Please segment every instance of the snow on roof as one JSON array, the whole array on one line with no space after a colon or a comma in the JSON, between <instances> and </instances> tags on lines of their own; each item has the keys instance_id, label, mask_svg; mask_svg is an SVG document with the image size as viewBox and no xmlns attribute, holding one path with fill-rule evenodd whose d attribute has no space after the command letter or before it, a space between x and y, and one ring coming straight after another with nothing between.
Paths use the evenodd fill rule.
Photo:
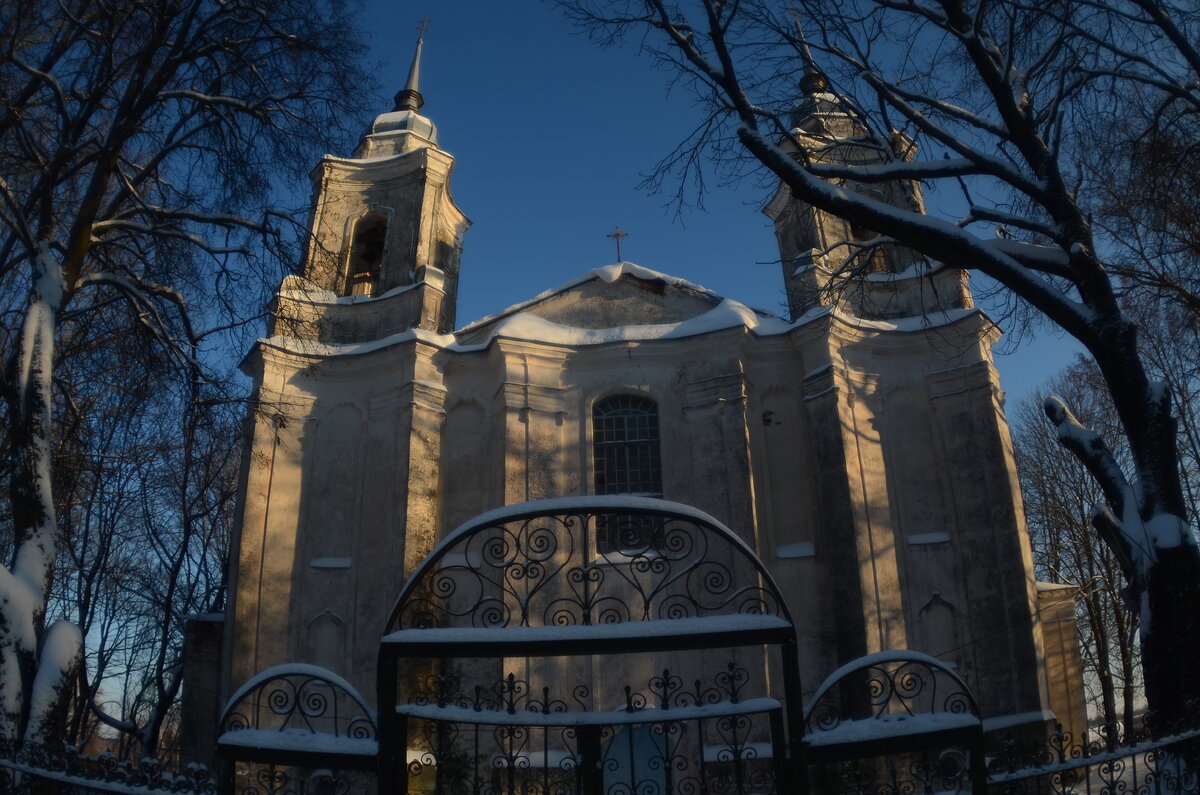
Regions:
<instances>
[{"instance_id":1,"label":"snow on roof","mask_svg":"<svg viewBox=\"0 0 1200 795\"><path fill-rule=\"evenodd\" d=\"M911 332L922 331L941 326L949 325L971 315L978 314L983 315L982 310L974 308L929 311L925 314L884 320L873 320L859 317L840 312L836 313L838 317L850 325L862 329L886 331Z\"/></svg>"},{"instance_id":2,"label":"snow on roof","mask_svg":"<svg viewBox=\"0 0 1200 795\"><path fill-rule=\"evenodd\" d=\"M660 280L670 285L699 293L708 297L719 301L723 298L707 288L677 277L672 276L629 262L621 262L589 270L527 300L511 306L495 314L474 321L459 329L456 333L462 333L487 324L505 316L517 313L548 298L595 279L611 284L622 276L627 274L643 280Z\"/></svg>"},{"instance_id":3,"label":"snow on roof","mask_svg":"<svg viewBox=\"0 0 1200 795\"><path fill-rule=\"evenodd\" d=\"M764 316L737 301L723 298L717 306L705 313L676 323L620 326L603 329L585 329L559 324L528 312L521 312L505 317L497 323L488 335L487 342L498 337L521 339L568 345L587 345L619 342L682 338L730 328L744 327L768 335L785 333L793 328L792 324L773 316ZM483 345L459 346L462 350L479 348Z\"/></svg>"},{"instance_id":4,"label":"snow on roof","mask_svg":"<svg viewBox=\"0 0 1200 795\"><path fill-rule=\"evenodd\" d=\"M315 340L301 339L286 335L277 335L267 338L259 338L259 344L302 355L327 357L362 354L389 347L400 343L417 340L442 348L451 349L459 348L452 335L445 335L418 328L413 328L377 339L358 343L323 343Z\"/></svg>"},{"instance_id":5,"label":"snow on roof","mask_svg":"<svg viewBox=\"0 0 1200 795\"><path fill-rule=\"evenodd\" d=\"M261 344L303 355L330 356L362 354L404 342L417 340L459 353L482 351L496 338L528 340L562 345L583 346L619 342L685 338L726 329L744 327L764 336L786 333L795 325L774 316L764 316L743 304L725 299L710 311L677 323L621 326L604 329L585 329L559 324L528 312L519 312L505 317L492 328L486 338L474 344L459 343L453 335L438 334L421 329L411 329L366 342L333 344L281 335L260 339Z\"/></svg>"}]
</instances>

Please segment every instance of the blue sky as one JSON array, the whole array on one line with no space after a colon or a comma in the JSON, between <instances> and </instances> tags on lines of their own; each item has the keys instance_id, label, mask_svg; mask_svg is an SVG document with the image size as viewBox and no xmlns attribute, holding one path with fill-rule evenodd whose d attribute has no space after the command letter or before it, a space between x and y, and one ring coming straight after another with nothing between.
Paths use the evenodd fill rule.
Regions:
<instances>
[{"instance_id":1,"label":"blue sky","mask_svg":"<svg viewBox=\"0 0 1200 795\"><path fill-rule=\"evenodd\" d=\"M379 83L388 98L403 85L415 45L417 19L433 17L425 42L421 89L426 101L423 112L438 125L441 146L456 157L451 193L474 224L466 236L458 309L460 324L517 303L589 269L616 261L614 242L606 236L617 226L630 236L621 241L624 259L692 281L747 304L783 313L782 277L770 221L759 210L769 197L769 187L748 182L722 186L714 175L703 198L704 210L673 206L674 181L657 196L637 187L696 125L701 116L684 86L668 92L669 76L637 52L637 41L606 50L573 31L550 3L537 0L368 0L363 21L371 36L371 58L379 62ZM1069 360L1077 348L1062 336L1044 335L996 358L1009 399L1020 399ZM689 188L685 198L694 205L697 193Z\"/></svg>"}]
</instances>

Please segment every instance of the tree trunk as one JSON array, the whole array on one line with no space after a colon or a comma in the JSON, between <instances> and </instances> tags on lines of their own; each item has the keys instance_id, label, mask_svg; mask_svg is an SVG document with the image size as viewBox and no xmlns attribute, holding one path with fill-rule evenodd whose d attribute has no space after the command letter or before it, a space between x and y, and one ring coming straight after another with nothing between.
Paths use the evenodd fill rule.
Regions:
<instances>
[{"instance_id":1,"label":"tree trunk","mask_svg":"<svg viewBox=\"0 0 1200 795\"><path fill-rule=\"evenodd\" d=\"M1141 589L1140 626L1143 675L1152 731L1157 735L1195 722L1195 707L1200 704L1200 677L1193 675L1191 662L1200 659L1200 620L1195 607L1200 604L1200 553L1189 529L1185 528L1178 545L1154 545L1151 539L1143 539L1147 547L1141 556L1132 590ZM1119 317L1100 326L1118 331L1103 336L1089 348L1101 371L1127 435L1132 456L1137 506L1125 506L1123 521L1137 514L1144 522L1165 514L1187 520L1177 454L1177 430L1166 389L1157 394L1152 388L1137 349L1135 325Z\"/></svg>"},{"instance_id":2,"label":"tree trunk","mask_svg":"<svg viewBox=\"0 0 1200 795\"><path fill-rule=\"evenodd\" d=\"M1200 677L1196 674L1195 661L1200 660L1200 634L1194 607L1200 603L1200 556L1195 545L1186 544L1175 548L1158 550L1158 559L1148 569L1140 630L1141 636L1143 674L1147 702L1152 712L1151 729L1156 736L1194 725L1200 698Z\"/></svg>"}]
</instances>

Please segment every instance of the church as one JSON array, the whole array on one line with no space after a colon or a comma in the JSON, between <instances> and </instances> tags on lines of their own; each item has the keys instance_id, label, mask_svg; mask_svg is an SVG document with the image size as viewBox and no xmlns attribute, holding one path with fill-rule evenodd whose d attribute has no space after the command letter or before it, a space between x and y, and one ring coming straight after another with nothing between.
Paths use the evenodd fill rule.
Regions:
<instances>
[{"instance_id":1,"label":"church","mask_svg":"<svg viewBox=\"0 0 1200 795\"><path fill-rule=\"evenodd\" d=\"M796 200L783 188L763 210L775 222L790 316L779 317L694 285L670 263L600 266L486 318L460 322L454 309L468 219L451 198L452 155L439 147L436 125L421 112L419 43L410 77L393 110L378 116L350 157L326 156L315 171L311 239L298 274L286 278L274 301L269 331L242 363L255 382L239 526L231 551L225 620L206 628L209 653L221 660L216 705L257 673L279 663L304 662L335 672L373 703L380 638L400 587L449 531L485 511L528 501L584 495L628 494L686 503L731 528L773 574L795 620L805 696L841 664L889 648L919 650L942 660L969 684L993 727L1060 722L1083 729L1072 596L1036 583L1000 386L991 351L1000 331L973 303L965 272L871 240L872 234ZM794 139L823 158L862 162L877 155L854 143L857 122L817 74L808 74L793 116ZM919 185L859 186L900 207L922 208ZM619 549L628 539L602 532L593 540L600 552Z\"/></svg>"}]
</instances>

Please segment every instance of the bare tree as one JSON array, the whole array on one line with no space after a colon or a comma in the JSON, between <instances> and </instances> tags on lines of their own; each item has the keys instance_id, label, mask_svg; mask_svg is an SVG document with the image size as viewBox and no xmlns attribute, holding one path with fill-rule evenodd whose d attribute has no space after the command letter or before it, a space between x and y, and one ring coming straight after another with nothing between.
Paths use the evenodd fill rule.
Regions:
<instances>
[{"instance_id":1,"label":"bare tree","mask_svg":"<svg viewBox=\"0 0 1200 795\"><path fill-rule=\"evenodd\" d=\"M1148 702L1163 721L1194 719L1189 703L1200 703L1200 682L1181 661L1200 659L1200 550L1189 527L1169 391L1150 379L1139 347L1137 325L1124 310L1089 211L1097 202L1080 164L1098 115L1131 124L1171 115L1193 120L1200 105L1198 9L1164 0L802 0L786 5L766 0L563 0L569 16L607 42L635 34L663 65L691 83L712 113L675 161L687 171L698 163L697 147L711 147L736 166L749 160L777 177L797 198L871 232L876 244L901 244L939 262L981 272L1080 342L1094 359L1113 400L1130 454L1123 467L1098 435L1081 425L1060 399L1048 398L1045 408L1063 443L1089 471L1104 495L1092 518L1141 604L1141 644ZM808 93L838 106L846 123L829 147L845 146L847 137L872 157L856 162L824 156L790 122L797 78L806 71ZM963 215L951 221L882 199L870 186L914 180L964 193ZM1179 126L1180 146L1194 147L1193 126ZM1135 139L1147 131L1126 128Z\"/></svg>"},{"instance_id":2,"label":"bare tree","mask_svg":"<svg viewBox=\"0 0 1200 795\"><path fill-rule=\"evenodd\" d=\"M210 360L223 330L248 320L244 306L262 306L263 289L280 277L291 220L273 211L277 175L303 172L325 145L350 137L372 84L360 69L352 9L328 0L5 0L0 9L0 87L5 101L0 117L0 348L7 442L12 541L9 565L0 568L0 747L6 753L51 741L63 716L81 641L78 627L63 620L42 628L59 536L54 467L56 410L72 411L62 363L76 348L109 344L133 323L165 354L185 391L205 398Z\"/></svg>"},{"instance_id":3,"label":"bare tree","mask_svg":"<svg viewBox=\"0 0 1200 795\"><path fill-rule=\"evenodd\" d=\"M1200 115L1192 104L1175 102L1163 107L1132 107L1124 101L1119 119L1105 113L1092 120L1093 138L1097 145L1079 152L1080 172L1093 199L1088 205L1098 235L1110 253L1111 269L1123 293L1145 307L1148 301L1170 306L1175 315L1181 310L1200 318L1200 169Z\"/></svg>"},{"instance_id":4,"label":"bare tree","mask_svg":"<svg viewBox=\"0 0 1200 795\"><path fill-rule=\"evenodd\" d=\"M1089 711L1099 718L1107 739L1116 740L1120 735L1119 727L1134 729L1140 688L1134 633L1137 626L1137 614L1123 597L1124 583L1120 566L1114 554L1093 534L1090 521L1092 506L1103 497L1096 483L1077 460L1059 444L1041 409L1045 396L1053 393L1072 403L1081 419L1104 438L1119 458L1124 451L1119 427L1099 374L1091 361L1081 359L1044 386L1042 392L1019 403L1013 415L1013 441L1037 576L1044 581L1067 584L1078 587L1078 629Z\"/></svg>"},{"instance_id":5,"label":"bare tree","mask_svg":"<svg viewBox=\"0 0 1200 795\"><path fill-rule=\"evenodd\" d=\"M183 628L187 614L220 611L224 598L223 577L234 514L240 403L213 394L211 388L176 394L158 378L165 391L102 381L90 394L121 398L109 406L89 405L89 423L98 425L87 448L79 451L88 471L78 479L88 486L75 503L62 506L58 518L62 534L47 614L73 620L88 638L66 741L82 746L94 726L93 717L128 735L138 755L157 755L164 722L173 712L182 682Z\"/></svg>"}]
</instances>

